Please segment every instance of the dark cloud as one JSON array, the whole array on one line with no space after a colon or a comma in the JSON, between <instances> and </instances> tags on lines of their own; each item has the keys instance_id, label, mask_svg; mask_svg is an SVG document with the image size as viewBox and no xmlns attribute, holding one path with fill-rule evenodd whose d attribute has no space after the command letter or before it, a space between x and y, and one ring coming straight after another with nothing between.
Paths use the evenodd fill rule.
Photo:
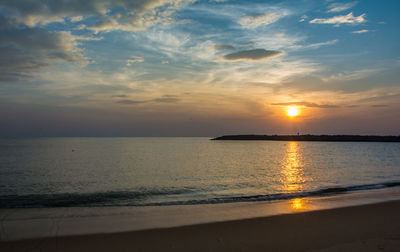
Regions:
<instances>
[{"instance_id":1,"label":"dark cloud","mask_svg":"<svg viewBox=\"0 0 400 252\"><path fill-rule=\"evenodd\" d=\"M35 27L17 26L13 20L0 15L0 81L14 81L23 80L29 77L29 75L51 65L54 61L67 61L71 62L86 61L86 58L80 52L78 48L74 37L68 32L57 32L49 31L43 28Z\"/></svg>"},{"instance_id":2,"label":"dark cloud","mask_svg":"<svg viewBox=\"0 0 400 252\"><path fill-rule=\"evenodd\" d=\"M126 105L133 104L140 104L148 102L149 101L140 101L132 100L124 99L126 100L122 100L116 101L116 103L123 104L128 104Z\"/></svg>"},{"instance_id":3,"label":"dark cloud","mask_svg":"<svg viewBox=\"0 0 400 252\"><path fill-rule=\"evenodd\" d=\"M382 107L388 107L388 105L382 104L376 104L371 106L372 107L379 107L377 108Z\"/></svg>"},{"instance_id":4,"label":"dark cloud","mask_svg":"<svg viewBox=\"0 0 400 252\"><path fill-rule=\"evenodd\" d=\"M175 103L180 101L180 99L172 97L160 97L162 98L157 98L152 100L153 102L166 103Z\"/></svg>"},{"instance_id":5,"label":"dark cloud","mask_svg":"<svg viewBox=\"0 0 400 252\"><path fill-rule=\"evenodd\" d=\"M57 61L77 62L88 63L88 59L84 57L77 41L91 39L73 35L69 32L59 31L49 31L42 26L53 22L62 22L66 19L79 21L90 15L94 22L88 28L96 31L123 30L139 30L157 23L170 22L171 10L175 9L188 0L117 0L113 1L105 0L87 0L83 1L77 0L43 0L39 1L31 0L1 0L0 5L1 12L0 17L0 82L14 82L29 79L30 75L52 65Z\"/></svg>"},{"instance_id":6,"label":"dark cloud","mask_svg":"<svg viewBox=\"0 0 400 252\"><path fill-rule=\"evenodd\" d=\"M180 100L177 96L173 95L165 95L163 96L158 98L147 100L141 100L141 101L125 99L123 100L116 101L116 103L123 104L128 104L126 105L134 104L153 103L176 103L180 101Z\"/></svg>"},{"instance_id":7,"label":"dark cloud","mask_svg":"<svg viewBox=\"0 0 400 252\"><path fill-rule=\"evenodd\" d=\"M214 49L219 51L222 50L236 50L234 49L236 48L231 45L224 44L220 45L216 45L215 44Z\"/></svg>"},{"instance_id":8,"label":"dark cloud","mask_svg":"<svg viewBox=\"0 0 400 252\"><path fill-rule=\"evenodd\" d=\"M283 52L279 51L260 49L254 49L252 50L246 50L233 53L225 55L221 58L224 60L233 61L245 60L250 61L257 61L264 60L281 55Z\"/></svg>"},{"instance_id":9,"label":"dark cloud","mask_svg":"<svg viewBox=\"0 0 400 252\"><path fill-rule=\"evenodd\" d=\"M310 107L321 108L336 108L340 107L336 105L320 104L313 103L307 102L287 102L285 103L273 103L272 105L288 106L290 105Z\"/></svg>"},{"instance_id":10,"label":"dark cloud","mask_svg":"<svg viewBox=\"0 0 400 252\"><path fill-rule=\"evenodd\" d=\"M54 22L62 22L66 17L83 15L95 17L99 20L92 28L99 30L111 30L113 25L117 29L141 29L145 25L152 25L153 22L162 22L164 17L170 15L169 11L164 12L156 11L155 8L163 6L167 9L172 9L187 1L185 0L117 0L113 1L107 0L87 0L83 1L79 0L43 0L39 1L31 0L1 0L0 6L9 10L14 14L18 21L30 26L34 26ZM156 14L158 19L154 19L145 15Z\"/></svg>"},{"instance_id":11,"label":"dark cloud","mask_svg":"<svg viewBox=\"0 0 400 252\"><path fill-rule=\"evenodd\" d=\"M111 97L120 98L126 98L129 96L125 95L114 95Z\"/></svg>"},{"instance_id":12,"label":"dark cloud","mask_svg":"<svg viewBox=\"0 0 400 252\"><path fill-rule=\"evenodd\" d=\"M28 79L32 76L30 75L25 73L13 72L5 72L0 70L0 82L12 82L23 81ZM0 50L1 52L1 48ZM0 68L1 70L1 66Z\"/></svg>"}]
</instances>

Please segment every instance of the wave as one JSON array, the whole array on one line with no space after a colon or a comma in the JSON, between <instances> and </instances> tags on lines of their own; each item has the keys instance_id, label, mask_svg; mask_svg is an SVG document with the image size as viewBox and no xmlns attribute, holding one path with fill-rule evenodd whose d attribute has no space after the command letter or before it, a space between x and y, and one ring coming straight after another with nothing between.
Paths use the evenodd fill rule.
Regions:
<instances>
[{"instance_id":1,"label":"wave","mask_svg":"<svg viewBox=\"0 0 400 252\"><path fill-rule=\"evenodd\" d=\"M327 196L356 191L378 189L400 186L400 181L392 181L373 184L355 185L343 187L336 187L324 188L313 191L286 193L280 193L260 195L223 197L200 199L154 202L151 201L152 197L162 196L187 195L198 191L194 188L172 188L150 189L141 189L134 191L117 191L89 193L73 193L51 194L10 195L0 195L0 208L29 208L52 207L97 207L101 206L105 207L110 206L159 206L182 205L213 204L243 202L268 201L284 200L302 197Z\"/></svg>"},{"instance_id":2,"label":"wave","mask_svg":"<svg viewBox=\"0 0 400 252\"><path fill-rule=\"evenodd\" d=\"M194 191L194 188L160 188L156 189L140 188L134 191L113 191L105 192L83 193L69 193L47 194L10 195L0 195L0 208L25 208L48 207L67 207L90 206L124 206L138 202L151 197L158 196L177 195L189 193Z\"/></svg>"}]
</instances>

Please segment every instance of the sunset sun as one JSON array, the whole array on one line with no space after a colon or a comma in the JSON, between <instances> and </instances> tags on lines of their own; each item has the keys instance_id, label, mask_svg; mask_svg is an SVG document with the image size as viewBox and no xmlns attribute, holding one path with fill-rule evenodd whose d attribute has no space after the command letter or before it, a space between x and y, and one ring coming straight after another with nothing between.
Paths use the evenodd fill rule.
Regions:
<instances>
[{"instance_id":1,"label":"sunset sun","mask_svg":"<svg viewBox=\"0 0 400 252\"><path fill-rule=\"evenodd\" d=\"M295 117L299 115L299 111L297 107L290 106L292 107L288 107L286 112L289 117Z\"/></svg>"}]
</instances>

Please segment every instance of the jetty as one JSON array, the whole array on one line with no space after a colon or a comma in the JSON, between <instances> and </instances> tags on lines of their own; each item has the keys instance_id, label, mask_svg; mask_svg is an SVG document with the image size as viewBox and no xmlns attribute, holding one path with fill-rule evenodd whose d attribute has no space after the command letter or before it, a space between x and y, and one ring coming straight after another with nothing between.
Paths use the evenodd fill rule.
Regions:
<instances>
[{"instance_id":1,"label":"jetty","mask_svg":"<svg viewBox=\"0 0 400 252\"><path fill-rule=\"evenodd\" d=\"M210 140L258 140L281 141L311 141L334 142L400 142L400 136L388 136L366 135L312 135L309 134L305 135L226 135L217 137Z\"/></svg>"}]
</instances>

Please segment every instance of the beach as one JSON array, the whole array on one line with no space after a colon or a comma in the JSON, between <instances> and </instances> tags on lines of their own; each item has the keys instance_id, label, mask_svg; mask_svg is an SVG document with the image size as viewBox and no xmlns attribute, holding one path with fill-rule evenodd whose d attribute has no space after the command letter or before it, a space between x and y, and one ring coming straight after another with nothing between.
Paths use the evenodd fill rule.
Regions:
<instances>
[{"instance_id":1,"label":"beach","mask_svg":"<svg viewBox=\"0 0 400 252\"><path fill-rule=\"evenodd\" d=\"M247 219L201 224L177 227L104 234L81 235L58 237L47 237L43 238L1 242L0 251L399 251L400 243L400 200L380 203L331 209Z\"/></svg>"}]
</instances>

